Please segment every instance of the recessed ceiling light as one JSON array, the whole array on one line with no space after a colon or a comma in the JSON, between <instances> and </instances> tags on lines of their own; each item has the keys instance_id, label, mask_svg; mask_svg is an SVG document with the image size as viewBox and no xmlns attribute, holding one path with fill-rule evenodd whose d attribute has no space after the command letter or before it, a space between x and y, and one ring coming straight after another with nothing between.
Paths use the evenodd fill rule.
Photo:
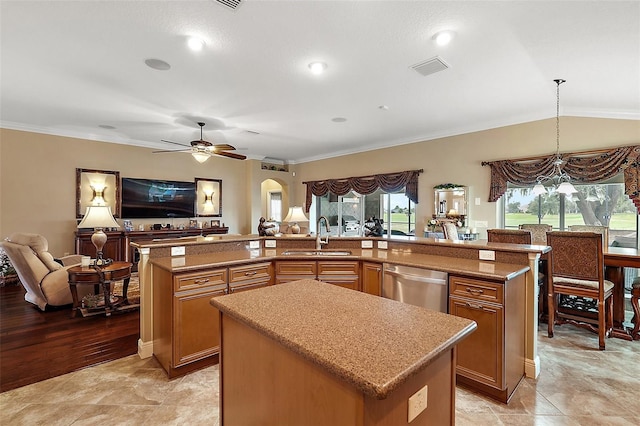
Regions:
<instances>
[{"instance_id":1,"label":"recessed ceiling light","mask_svg":"<svg viewBox=\"0 0 640 426\"><path fill-rule=\"evenodd\" d=\"M450 43L453 38L454 38L455 34L453 31L448 30L444 30L444 31L437 32L432 38L435 42L436 44L440 46L444 46Z\"/></svg>"},{"instance_id":2,"label":"recessed ceiling light","mask_svg":"<svg viewBox=\"0 0 640 426\"><path fill-rule=\"evenodd\" d=\"M322 62L313 62L308 65L308 66L312 73L318 75L323 73L327 68L328 67L326 63Z\"/></svg>"},{"instance_id":3,"label":"recessed ceiling light","mask_svg":"<svg viewBox=\"0 0 640 426\"><path fill-rule=\"evenodd\" d=\"M332 121L338 123L346 122L347 120L346 118L342 117L336 117L331 120Z\"/></svg>"},{"instance_id":4,"label":"recessed ceiling light","mask_svg":"<svg viewBox=\"0 0 640 426\"><path fill-rule=\"evenodd\" d=\"M389 107L386 105L380 105L378 108L382 110L389 110Z\"/></svg>"},{"instance_id":5,"label":"recessed ceiling light","mask_svg":"<svg viewBox=\"0 0 640 426\"><path fill-rule=\"evenodd\" d=\"M151 68L158 70L162 70L163 71L168 70L172 67L168 63L164 61L159 59L155 59L151 58L152 59L147 59L145 60L145 64Z\"/></svg>"},{"instance_id":6,"label":"recessed ceiling light","mask_svg":"<svg viewBox=\"0 0 640 426\"><path fill-rule=\"evenodd\" d=\"M189 48L193 51L201 51L205 45L205 41L197 37L190 37L187 42Z\"/></svg>"}]
</instances>

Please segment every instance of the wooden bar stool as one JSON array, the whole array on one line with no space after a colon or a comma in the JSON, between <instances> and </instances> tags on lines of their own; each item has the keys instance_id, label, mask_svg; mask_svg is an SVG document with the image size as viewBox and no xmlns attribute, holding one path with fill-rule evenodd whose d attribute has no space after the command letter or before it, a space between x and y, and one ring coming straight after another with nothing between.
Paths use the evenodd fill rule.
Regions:
<instances>
[{"instance_id":1,"label":"wooden bar stool","mask_svg":"<svg viewBox=\"0 0 640 426\"><path fill-rule=\"evenodd\" d=\"M631 303L634 313L632 321L635 325L632 331L631 330L631 335L634 340L640 340L640 309L639 305L640 295L640 277L636 277L632 284L632 293Z\"/></svg>"}]
</instances>

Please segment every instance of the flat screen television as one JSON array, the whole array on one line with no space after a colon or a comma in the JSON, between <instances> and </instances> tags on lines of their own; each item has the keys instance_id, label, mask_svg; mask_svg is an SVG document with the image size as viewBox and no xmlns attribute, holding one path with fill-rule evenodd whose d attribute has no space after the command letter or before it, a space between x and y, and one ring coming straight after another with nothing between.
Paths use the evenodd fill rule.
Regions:
<instances>
[{"instance_id":1,"label":"flat screen television","mask_svg":"<svg viewBox=\"0 0 640 426\"><path fill-rule=\"evenodd\" d=\"M185 218L194 216L196 193L194 182L188 182L152 179L130 178L122 178L122 211L121 217L125 219L146 218Z\"/></svg>"}]
</instances>

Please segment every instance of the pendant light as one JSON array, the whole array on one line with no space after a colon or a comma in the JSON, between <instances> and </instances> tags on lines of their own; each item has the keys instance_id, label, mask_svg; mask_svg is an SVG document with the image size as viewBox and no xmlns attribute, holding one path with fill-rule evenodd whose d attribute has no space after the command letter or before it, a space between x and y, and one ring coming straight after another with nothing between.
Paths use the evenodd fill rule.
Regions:
<instances>
[{"instance_id":1,"label":"pendant light","mask_svg":"<svg viewBox=\"0 0 640 426\"><path fill-rule=\"evenodd\" d=\"M554 81L557 85L556 121L556 154L555 156L553 173L537 177L537 182L533 189L533 193L536 195L540 195L548 192L543 184L544 182L553 181L554 185L558 185L556 191L562 194L569 195L578 192L570 182L571 178L563 169L565 162L560 156L559 143L559 137L560 133L559 126L559 107L560 97L559 93L561 84L566 82L566 80L560 79L555 79Z\"/></svg>"}]
</instances>

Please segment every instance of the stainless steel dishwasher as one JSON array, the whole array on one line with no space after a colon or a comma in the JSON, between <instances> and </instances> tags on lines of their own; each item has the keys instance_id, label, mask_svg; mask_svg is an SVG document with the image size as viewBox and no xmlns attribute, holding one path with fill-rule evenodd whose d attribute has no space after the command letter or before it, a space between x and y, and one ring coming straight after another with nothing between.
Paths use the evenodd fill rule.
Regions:
<instances>
[{"instance_id":1,"label":"stainless steel dishwasher","mask_svg":"<svg viewBox=\"0 0 640 426\"><path fill-rule=\"evenodd\" d=\"M389 264L384 264L384 273L382 289L382 296L391 299L433 310L448 313L448 274L444 272L412 267Z\"/></svg>"}]
</instances>

